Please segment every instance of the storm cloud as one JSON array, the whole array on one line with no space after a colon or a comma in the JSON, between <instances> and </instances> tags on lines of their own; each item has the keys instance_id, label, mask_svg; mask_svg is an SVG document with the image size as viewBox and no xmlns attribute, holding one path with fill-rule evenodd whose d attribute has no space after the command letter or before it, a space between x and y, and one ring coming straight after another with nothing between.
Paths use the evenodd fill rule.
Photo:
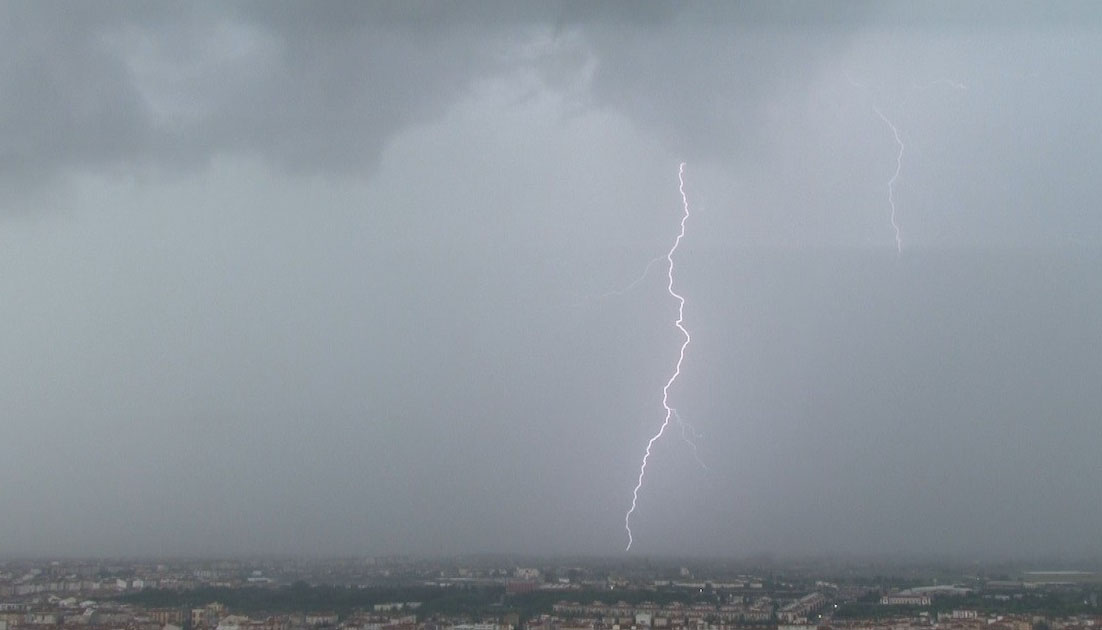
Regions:
<instances>
[{"instance_id":1,"label":"storm cloud","mask_svg":"<svg viewBox=\"0 0 1102 630\"><path fill-rule=\"evenodd\" d=\"M662 421L661 392L679 347L663 267L647 263L669 251L680 214L676 165L684 160L691 215L677 259L676 280L693 340L672 403L697 431L702 468L676 430L658 442L634 521L636 552L682 554L950 553L975 556L1102 553L1097 539L1102 356L1100 131L1102 14L1095 3L708 3L76 3L10 2L0 10L0 354L0 478L0 554L439 553L482 551L617 553L642 449ZM893 193L904 249L896 253L887 195L899 147L879 111L898 128L905 149Z\"/></svg>"}]
</instances>

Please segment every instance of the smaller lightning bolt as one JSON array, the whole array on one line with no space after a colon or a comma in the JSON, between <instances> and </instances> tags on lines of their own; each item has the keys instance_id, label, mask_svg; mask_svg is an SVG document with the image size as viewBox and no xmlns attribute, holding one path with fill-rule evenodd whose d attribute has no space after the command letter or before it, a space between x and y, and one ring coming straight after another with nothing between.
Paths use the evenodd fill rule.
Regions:
<instances>
[{"instance_id":1,"label":"smaller lightning bolt","mask_svg":"<svg viewBox=\"0 0 1102 630\"><path fill-rule=\"evenodd\" d=\"M650 274L652 268L659 262L665 259L665 255L659 255L648 261L640 276L627 285L619 289L611 290L601 294L593 296L583 296L579 294L575 294L576 302L571 305L574 308L579 308L591 301L605 300L609 298L621 296L626 294L641 284Z\"/></svg>"},{"instance_id":2,"label":"smaller lightning bolt","mask_svg":"<svg viewBox=\"0 0 1102 630\"><path fill-rule=\"evenodd\" d=\"M705 470L709 470L708 467L700 457L698 447L695 440L704 437L696 431L691 425L683 420L677 410L673 409L673 417L680 426L682 439L690 446L694 453L694 457L699 465Z\"/></svg>"},{"instance_id":3,"label":"smaller lightning bolt","mask_svg":"<svg viewBox=\"0 0 1102 630\"><path fill-rule=\"evenodd\" d=\"M607 292L597 296L597 299L603 299L623 295L632 290L645 280L654 265L666 258L664 255L659 255L650 260L639 277L626 286L620 289Z\"/></svg>"},{"instance_id":4,"label":"smaller lightning bolt","mask_svg":"<svg viewBox=\"0 0 1102 630\"><path fill-rule=\"evenodd\" d=\"M896 161L896 169L888 183L888 200L891 208L890 221L895 233L895 238L898 254L902 255L902 243L901 230L896 218L896 207L894 197L894 188L896 181L900 175L904 150L904 144L897 128L874 103L873 109L883 122L888 125L892 132L898 147L898 151Z\"/></svg>"},{"instance_id":5,"label":"smaller lightning bolt","mask_svg":"<svg viewBox=\"0 0 1102 630\"><path fill-rule=\"evenodd\" d=\"M894 195L895 185L900 175L905 147L899 129L885 114L876 103L876 98L867 86L851 77L848 73L844 73L845 78L853 86L869 94L873 101L872 108L876 114L890 129L898 147L896 158L896 168L888 182L888 201L891 209L890 220L894 232L897 249L897 253L901 255L903 243L900 226L897 219L897 210ZM940 86L946 86L955 90L964 91L968 90L968 86L961 81L948 78L940 78L924 83L912 83L912 90L923 91Z\"/></svg>"},{"instance_id":6,"label":"smaller lightning bolt","mask_svg":"<svg viewBox=\"0 0 1102 630\"><path fill-rule=\"evenodd\" d=\"M674 411L669 405L669 390L679 376L687 347L691 341L690 333L683 325L685 299L673 290L673 273L674 267L673 256L685 234L685 224L689 216L689 208L684 186L684 161L678 167L679 190L683 204L683 214L680 224L680 230L671 248L665 256L668 263L667 272L667 292L678 301L678 316L674 324L684 337L674 371L663 388L662 403L665 413L665 417L658 431L647 443L636 484L633 490L631 506L625 515L624 523L629 539L625 551L629 551L633 543L633 537L630 525L630 519L637 506L638 495L643 483L652 447L657 440L661 438L669 424Z\"/></svg>"}]
</instances>

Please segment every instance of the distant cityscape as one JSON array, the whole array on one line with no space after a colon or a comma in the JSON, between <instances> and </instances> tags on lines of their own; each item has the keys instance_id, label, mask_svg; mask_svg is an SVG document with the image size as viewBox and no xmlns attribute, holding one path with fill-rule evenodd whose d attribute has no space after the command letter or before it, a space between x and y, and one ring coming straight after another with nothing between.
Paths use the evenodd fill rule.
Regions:
<instances>
[{"instance_id":1,"label":"distant cityscape","mask_svg":"<svg viewBox=\"0 0 1102 630\"><path fill-rule=\"evenodd\" d=\"M1102 630L1102 574L1078 570L966 569L822 563L805 566L755 566L717 561L704 563L642 560L540 560L523 564L500 556L440 560L390 557L324 560L112 561L100 560L25 560L0 562L0 630L738 630Z\"/></svg>"}]
</instances>

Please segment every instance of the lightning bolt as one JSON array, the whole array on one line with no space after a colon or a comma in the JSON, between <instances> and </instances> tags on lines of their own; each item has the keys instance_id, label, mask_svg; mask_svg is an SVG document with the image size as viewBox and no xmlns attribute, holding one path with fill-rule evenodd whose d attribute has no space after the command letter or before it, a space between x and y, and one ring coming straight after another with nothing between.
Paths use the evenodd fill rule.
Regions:
<instances>
[{"instance_id":1,"label":"lightning bolt","mask_svg":"<svg viewBox=\"0 0 1102 630\"><path fill-rule=\"evenodd\" d=\"M896 218L896 207L894 197L894 188L896 181L900 175L904 150L904 144L897 128L886 116L875 103L872 108L885 124L891 129L898 147L898 151L896 161L896 169L888 183L888 199L891 210L890 217L891 224L894 230L898 254L902 255L902 243L901 230Z\"/></svg>"},{"instance_id":2,"label":"lightning bolt","mask_svg":"<svg viewBox=\"0 0 1102 630\"><path fill-rule=\"evenodd\" d=\"M639 492L643 484L652 447L657 440L661 438L675 413L669 405L669 390L679 376L687 347L691 341L691 337L687 329L683 326L685 299L673 290L673 280L674 265L673 256L685 234L685 224L689 216L689 207L684 187L684 162L681 162L678 170L679 190L683 204L683 214L680 224L680 231L665 258L668 262L667 273L667 292L678 301L678 316L674 324L684 337L675 368L662 390L662 404L665 411L665 417L657 433L648 441L640 467L637 483L633 489L631 506L625 515L624 524L629 539L625 551L629 551L633 543L633 537L630 525L630 519L637 506Z\"/></svg>"}]
</instances>

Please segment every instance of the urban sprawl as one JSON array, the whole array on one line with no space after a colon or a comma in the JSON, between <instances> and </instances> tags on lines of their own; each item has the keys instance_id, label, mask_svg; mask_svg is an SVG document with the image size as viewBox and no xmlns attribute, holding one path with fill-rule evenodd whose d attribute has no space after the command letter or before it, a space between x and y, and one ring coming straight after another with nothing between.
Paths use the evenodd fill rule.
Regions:
<instances>
[{"instance_id":1,"label":"urban sprawl","mask_svg":"<svg viewBox=\"0 0 1102 630\"><path fill-rule=\"evenodd\" d=\"M433 560L399 558L331 560L261 560L148 562L87 560L0 561L0 630L919 630L1102 630L1102 576L1092 571L1069 571L894 569L868 566L780 567L727 566L719 562L696 566L645 560L518 563L504 558Z\"/></svg>"}]
</instances>

